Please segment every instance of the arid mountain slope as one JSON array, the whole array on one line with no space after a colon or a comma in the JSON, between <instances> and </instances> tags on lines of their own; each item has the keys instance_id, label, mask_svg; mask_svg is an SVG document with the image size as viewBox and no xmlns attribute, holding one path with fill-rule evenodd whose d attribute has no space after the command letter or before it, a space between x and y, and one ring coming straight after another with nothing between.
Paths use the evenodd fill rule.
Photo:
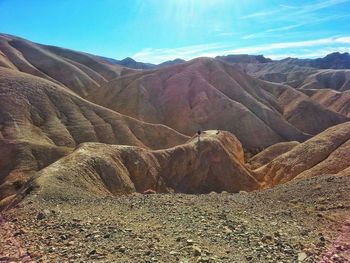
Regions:
<instances>
[{"instance_id":1,"label":"arid mountain slope","mask_svg":"<svg viewBox=\"0 0 350 263\"><path fill-rule=\"evenodd\" d=\"M316 136L305 142L296 146L291 150L274 159L266 165L256 170L256 172L260 175L259 179L265 181L266 185L270 186L287 182L293 179L300 179L307 178L324 174L337 174L341 175L346 169L349 169L350 163L350 121L330 128Z\"/></svg>"},{"instance_id":2,"label":"arid mountain slope","mask_svg":"<svg viewBox=\"0 0 350 263\"><path fill-rule=\"evenodd\" d=\"M302 92L309 96L311 99L321 104L331 110L339 113L345 116L350 117L350 90L342 92L337 91L329 89L305 89L307 90L302 90Z\"/></svg>"},{"instance_id":3,"label":"arid mountain slope","mask_svg":"<svg viewBox=\"0 0 350 263\"><path fill-rule=\"evenodd\" d=\"M0 67L0 140L2 147L1 153L5 157L0 159L0 191L0 199L7 188L14 190L16 181L23 181L23 177L28 179L33 171L39 170L74 149L80 142L100 142L110 144L135 145L140 147L158 149L171 147L187 141L187 137L165 126L145 123L122 115L86 101L67 89L44 79L36 77L10 69Z\"/></svg>"},{"instance_id":4,"label":"arid mountain slope","mask_svg":"<svg viewBox=\"0 0 350 263\"><path fill-rule=\"evenodd\" d=\"M213 191L222 192L220 191L236 192L243 190L249 191L260 187L250 172L244 165L243 149L239 141L231 134L227 132L207 131L201 135L200 141L195 137L186 143L169 149L152 151L140 147L86 143L81 145L72 153L40 171L29 188L39 188L37 194L51 198L77 197L88 196L105 196L122 194L134 192L142 192L148 189L152 189L159 192L206 193Z\"/></svg>"},{"instance_id":5,"label":"arid mountain slope","mask_svg":"<svg viewBox=\"0 0 350 263\"><path fill-rule=\"evenodd\" d=\"M131 74L114 79L91 94L88 99L98 104L144 121L164 124L190 136L199 129L218 129L230 131L236 135L246 148L252 149L269 146L277 142L293 140L301 141L307 138L307 134L316 134L333 125L346 121L345 117L329 110L313 101L304 94L288 86L270 83L253 78L235 69L229 64L212 59L200 58L183 64L152 71ZM323 116L321 120L316 116ZM296 104L292 99L298 100Z\"/></svg>"},{"instance_id":6,"label":"arid mountain slope","mask_svg":"<svg viewBox=\"0 0 350 263\"><path fill-rule=\"evenodd\" d=\"M296 88L305 89L332 89L340 91L345 91L350 89L350 70L336 70L328 69L326 70L320 70L314 73L309 75L295 86Z\"/></svg>"},{"instance_id":7,"label":"arid mountain slope","mask_svg":"<svg viewBox=\"0 0 350 263\"><path fill-rule=\"evenodd\" d=\"M295 147L296 146L300 144L300 143L296 141L293 141L289 142L283 142L275 144L265 149L248 160L249 167L254 170L270 162L274 159L283 154L289 151Z\"/></svg>"},{"instance_id":8,"label":"arid mountain slope","mask_svg":"<svg viewBox=\"0 0 350 263\"><path fill-rule=\"evenodd\" d=\"M47 79L69 88L81 96L85 96L90 92L109 80L120 75L124 67L112 63L97 56L84 53L56 47L37 44L27 40L10 35L0 34L0 66L16 70L27 73Z\"/></svg>"},{"instance_id":9,"label":"arid mountain slope","mask_svg":"<svg viewBox=\"0 0 350 263\"><path fill-rule=\"evenodd\" d=\"M320 69L350 69L350 57L349 53L345 52L345 53L334 52L322 58L310 59L306 59L288 58L280 61L300 66L317 68Z\"/></svg>"},{"instance_id":10,"label":"arid mountain slope","mask_svg":"<svg viewBox=\"0 0 350 263\"><path fill-rule=\"evenodd\" d=\"M335 62L329 65L329 68L325 67L312 67L312 65L308 63L293 63L300 60L286 59L278 61L270 61L264 57L254 56L249 56L245 57L243 56L236 55L232 56L217 57L217 59L230 63L238 69L252 76L268 81L278 83L282 83L298 89L332 89L341 91L350 90L350 72L349 67L337 67Z\"/></svg>"}]
</instances>

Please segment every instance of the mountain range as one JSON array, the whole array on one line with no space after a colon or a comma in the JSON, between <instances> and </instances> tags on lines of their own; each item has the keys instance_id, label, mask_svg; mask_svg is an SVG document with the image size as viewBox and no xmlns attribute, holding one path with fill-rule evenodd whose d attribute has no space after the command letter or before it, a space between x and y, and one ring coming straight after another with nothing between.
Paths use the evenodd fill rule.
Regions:
<instances>
[{"instance_id":1,"label":"mountain range","mask_svg":"<svg viewBox=\"0 0 350 263\"><path fill-rule=\"evenodd\" d=\"M151 189L162 192L206 193L212 191L247 191L266 188L295 179L316 176L323 171L328 174L348 173L349 164L347 154L348 129L350 121L349 93L350 85L349 54L333 53L321 59L287 59L276 61L261 56L239 55L220 56L215 58L198 58L188 61L178 59L157 65L137 62L130 58L117 60L57 47L38 44L15 36L0 34L0 142L2 146L0 166L0 198L3 206L8 204L27 188L57 189L57 193L71 185L85 185L81 192L109 194L139 192ZM80 190L68 191L77 194ZM203 131L199 137L196 131ZM333 165L339 162L343 165Z\"/></svg>"},{"instance_id":2,"label":"mountain range","mask_svg":"<svg viewBox=\"0 0 350 263\"><path fill-rule=\"evenodd\" d=\"M350 54L334 53L320 59L295 59L272 60L261 55L230 55L213 58L201 57L187 61L180 59L165 62L158 65L136 61L131 58L118 60L59 47L40 44L8 34L0 34L0 262L258 262L349 262L349 252L350 104Z\"/></svg>"}]
</instances>

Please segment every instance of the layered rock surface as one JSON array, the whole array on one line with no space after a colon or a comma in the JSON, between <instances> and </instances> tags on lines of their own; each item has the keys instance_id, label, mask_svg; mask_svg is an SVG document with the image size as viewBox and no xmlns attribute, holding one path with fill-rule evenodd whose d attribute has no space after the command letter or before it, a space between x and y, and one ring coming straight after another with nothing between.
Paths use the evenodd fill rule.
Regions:
<instances>
[{"instance_id":1,"label":"layered rock surface","mask_svg":"<svg viewBox=\"0 0 350 263\"><path fill-rule=\"evenodd\" d=\"M30 184L30 188L38 188L36 193L49 198L59 198L79 196L102 196L115 195L136 192L143 192L149 189L159 192L206 193L213 191L219 192L223 191L236 192L243 190L250 191L260 187L250 170L245 167L243 148L238 140L231 134L227 132L207 131L201 135L200 141L195 137L186 143L169 149L152 151L140 147L86 143L79 146L75 151L49 166L43 169L36 175L36 179Z\"/></svg>"},{"instance_id":2,"label":"layered rock surface","mask_svg":"<svg viewBox=\"0 0 350 263\"><path fill-rule=\"evenodd\" d=\"M0 164L1 169L0 176L0 199L7 195L18 187L31 176L32 172L39 170L71 151L81 142L98 142L111 144L135 145L140 147L157 149L170 147L186 142L187 137L163 125L150 124L130 118L86 101L66 88L44 79L13 70L0 67L0 142L2 146Z\"/></svg>"},{"instance_id":3,"label":"layered rock surface","mask_svg":"<svg viewBox=\"0 0 350 263\"><path fill-rule=\"evenodd\" d=\"M97 88L102 84L120 75L124 69L122 66L114 64L97 56L89 54L56 47L38 44L12 35L0 34L0 66L23 72L49 80L66 87L72 90L81 96L85 96L91 91Z\"/></svg>"},{"instance_id":4,"label":"layered rock surface","mask_svg":"<svg viewBox=\"0 0 350 263\"><path fill-rule=\"evenodd\" d=\"M329 110L313 101L304 94L288 86L270 83L256 79L234 69L231 65L211 59L201 58L179 65L173 66L158 70L132 74L114 79L92 94L87 98L98 104L148 122L165 124L184 134L191 135L199 129L220 129L229 131L236 135L247 149L266 147L278 142L292 140L303 141L311 134L315 134L331 126L348 120L343 116ZM321 120L314 116L323 116ZM293 103L295 98L298 103Z\"/></svg>"},{"instance_id":5,"label":"layered rock surface","mask_svg":"<svg viewBox=\"0 0 350 263\"><path fill-rule=\"evenodd\" d=\"M348 174L348 170L350 165L350 121L330 128L307 141L296 146L289 151L277 157L267 164L254 171L259 175L259 179L265 183L268 187L278 184L284 183L294 179L303 179L321 175L324 174L333 174L344 175Z\"/></svg>"}]
</instances>

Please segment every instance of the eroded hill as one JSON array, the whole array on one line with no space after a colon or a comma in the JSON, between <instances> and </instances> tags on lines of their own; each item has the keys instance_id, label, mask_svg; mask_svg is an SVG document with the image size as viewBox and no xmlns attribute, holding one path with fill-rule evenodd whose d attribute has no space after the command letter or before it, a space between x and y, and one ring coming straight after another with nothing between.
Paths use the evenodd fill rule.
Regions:
<instances>
[{"instance_id":1,"label":"eroded hill","mask_svg":"<svg viewBox=\"0 0 350 263\"><path fill-rule=\"evenodd\" d=\"M73 150L79 144L83 142L98 142L110 144L134 145L145 148L159 149L171 147L184 142L189 138L165 126L146 123L120 114L88 102L66 88L44 79L10 69L0 67L0 142L2 146L0 164L0 199L12 193L20 188L22 184L32 176L33 172L39 170Z\"/></svg>"},{"instance_id":2,"label":"eroded hill","mask_svg":"<svg viewBox=\"0 0 350 263\"><path fill-rule=\"evenodd\" d=\"M266 147L278 142L294 140L302 141L316 134L333 125L345 122L347 118L322 106L304 94L288 86L262 81L240 72L230 65L222 62L211 59L201 58L186 63L157 70L130 74L110 81L87 98L100 105L144 121L164 124L184 134L191 135L198 130L215 129L227 130L236 135L246 148L251 149Z\"/></svg>"}]
</instances>

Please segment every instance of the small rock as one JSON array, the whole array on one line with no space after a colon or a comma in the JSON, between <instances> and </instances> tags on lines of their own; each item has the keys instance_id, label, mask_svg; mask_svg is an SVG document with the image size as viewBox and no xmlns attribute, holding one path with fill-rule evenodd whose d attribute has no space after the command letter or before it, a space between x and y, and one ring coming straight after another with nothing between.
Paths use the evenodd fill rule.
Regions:
<instances>
[{"instance_id":1,"label":"small rock","mask_svg":"<svg viewBox=\"0 0 350 263\"><path fill-rule=\"evenodd\" d=\"M302 253L298 253L298 262L302 262L307 258L307 254L304 252L300 252Z\"/></svg>"},{"instance_id":2,"label":"small rock","mask_svg":"<svg viewBox=\"0 0 350 263\"><path fill-rule=\"evenodd\" d=\"M35 217L39 220L43 220L42 219L46 218L46 215L42 212L38 212L37 217Z\"/></svg>"},{"instance_id":3,"label":"small rock","mask_svg":"<svg viewBox=\"0 0 350 263\"><path fill-rule=\"evenodd\" d=\"M187 245L193 245L194 243L195 242L191 239L189 239L186 241Z\"/></svg>"},{"instance_id":4,"label":"small rock","mask_svg":"<svg viewBox=\"0 0 350 263\"><path fill-rule=\"evenodd\" d=\"M200 256L201 254L201 249L197 246L193 245L195 246L192 246L192 248L194 256Z\"/></svg>"},{"instance_id":5,"label":"small rock","mask_svg":"<svg viewBox=\"0 0 350 263\"><path fill-rule=\"evenodd\" d=\"M124 246L120 246L118 250L119 252L124 253L126 251L126 247Z\"/></svg>"},{"instance_id":6,"label":"small rock","mask_svg":"<svg viewBox=\"0 0 350 263\"><path fill-rule=\"evenodd\" d=\"M253 260L253 256L246 256L246 258L248 261L252 261Z\"/></svg>"},{"instance_id":7,"label":"small rock","mask_svg":"<svg viewBox=\"0 0 350 263\"><path fill-rule=\"evenodd\" d=\"M197 260L197 263L209 263L210 262L210 258L205 256L201 257L200 256Z\"/></svg>"},{"instance_id":8,"label":"small rock","mask_svg":"<svg viewBox=\"0 0 350 263\"><path fill-rule=\"evenodd\" d=\"M224 229L224 233L229 234L233 233L232 232L232 231L229 227L225 226Z\"/></svg>"},{"instance_id":9,"label":"small rock","mask_svg":"<svg viewBox=\"0 0 350 263\"><path fill-rule=\"evenodd\" d=\"M265 243L269 242L273 240L272 236L268 235L267 235L263 236L264 237L260 240Z\"/></svg>"}]
</instances>

